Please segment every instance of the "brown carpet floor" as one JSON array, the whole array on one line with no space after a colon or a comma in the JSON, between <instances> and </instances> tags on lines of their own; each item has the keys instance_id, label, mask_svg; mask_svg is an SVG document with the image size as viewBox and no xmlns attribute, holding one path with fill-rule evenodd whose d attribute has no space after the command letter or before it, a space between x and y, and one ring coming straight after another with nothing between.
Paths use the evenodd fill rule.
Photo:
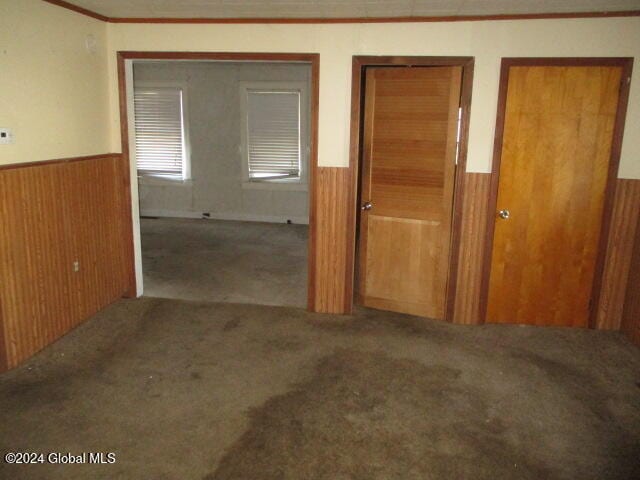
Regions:
<instances>
[{"instance_id":1,"label":"brown carpet floor","mask_svg":"<svg viewBox=\"0 0 640 480\"><path fill-rule=\"evenodd\" d=\"M115 452L117 461L111 465L0 465L0 479L288 479L365 480L401 479L640 479L640 350L617 333L572 329L501 326L465 327L365 309L350 317L309 314L300 309L145 298L116 303L20 367L0 376L0 451L59 452Z\"/></svg>"}]
</instances>

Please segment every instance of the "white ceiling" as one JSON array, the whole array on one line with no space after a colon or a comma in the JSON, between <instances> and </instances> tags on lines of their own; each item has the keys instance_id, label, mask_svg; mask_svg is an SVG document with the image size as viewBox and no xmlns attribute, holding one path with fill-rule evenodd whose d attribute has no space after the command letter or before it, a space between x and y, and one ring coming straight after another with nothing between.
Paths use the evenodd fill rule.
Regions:
<instances>
[{"instance_id":1,"label":"white ceiling","mask_svg":"<svg viewBox=\"0 0 640 480\"><path fill-rule=\"evenodd\" d=\"M474 15L537 13L598 12L640 9L640 0L68 0L69 2L108 17L204 17L208 18L313 17L376 17Z\"/></svg>"}]
</instances>

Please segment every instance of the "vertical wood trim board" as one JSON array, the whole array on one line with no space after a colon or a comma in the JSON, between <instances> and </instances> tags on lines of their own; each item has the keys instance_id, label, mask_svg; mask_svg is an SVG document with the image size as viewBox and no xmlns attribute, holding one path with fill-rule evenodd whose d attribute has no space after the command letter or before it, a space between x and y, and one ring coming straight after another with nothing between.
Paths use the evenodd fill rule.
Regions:
<instances>
[{"instance_id":1,"label":"vertical wood trim board","mask_svg":"<svg viewBox=\"0 0 640 480\"><path fill-rule=\"evenodd\" d=\"M130 167L128 122L127 109L125 65L124 58L119 53L117 59L118 79L119 101L120 123L121 145L121 157L123 165L124 199L127 206L124 214L127 227L125 231L125 242L126 254L131 266L128 273L129 277L128 283L129 287L124 296L128 298L136 298L137 294L137 285L135 267L135 254L133 224L132 199Z\"/></svg>"},{"instance_id":2,"label":"vertical wood trim board","mask_svg":"<svg viewBox=\"0 0 640 480\"><path fill-rule=\"evenodd\" d=\"M0 234L0 317L2 323L0 341L4 336L4 361L0 362L0 367L12 368L52 342L107 305L122 296L129 287L128 276L131 267L126 244L127 215L125 166L119 154L106 155L24 166L18 165L0 169L0 216L2 223ZM78 262L78 272L74 268L74 262Z\"/></svg>"},{"instance_id":3,"label":"vertical wood trim board","mask_svg":"<svg viewBox=\"0 0 640 480\"><path fill-rule=\"evenodd\" d=\"M597 306L596 321L596 329L620 329L632 257L636 235L637 220L640 213L640 180L624 179L617 179L613 208L608 235L600 298Z\"/></svg>"},{"instance_id":4,"label":"vertical wood trim board","mask_svg":"<svg viewBox=\"0 0 640 480\"><path fill-rule=\"evenodd\" d=\"M0 297L0 373L5 372L8 368L7 346L6 341L4 327L5 323L4 321L3 314L2 297Z\"/></svg>"},{"instance_id":5,"label":"vertical wood trim board","mask_svg":"<svg viewBox=\"0 0 640 480\"><path fill-rule=\"evenodd\" d=\"M635 219L636 231L627 285L622 317L621 330L634 342L640 346L640 215ZM640 180L636 180L635 183L640 183Z\"/></svg>"},{"instance_id":6,"label":"vertical wood trim board","mask_svg":"<svg viewBox=\"0 0 640 480\"><path fill-rule=\"evenodd\" d=\"M491 175L486 173L465 173L464 178L464 191L457 275L457 282L453 322L459 324L482 324L480 305L487 220L489 195Z\"/></svg>"},{"instance_id":7,"label":"vertical wood trim board","mask_svg":"<svg viewBox=\"0 0 640 480\"><path fill-rule=\"evenodd\" d=\"M320 167L316 170L314 211L315 219L315 300L314 311L325 313L345 313L350 311L350 298L348 306L345 293L351 270L347 263L353 261L348 232L352 218L350 210L352 210L351 172L349 168L333 167Z\"/></svg>"}]
</instances>

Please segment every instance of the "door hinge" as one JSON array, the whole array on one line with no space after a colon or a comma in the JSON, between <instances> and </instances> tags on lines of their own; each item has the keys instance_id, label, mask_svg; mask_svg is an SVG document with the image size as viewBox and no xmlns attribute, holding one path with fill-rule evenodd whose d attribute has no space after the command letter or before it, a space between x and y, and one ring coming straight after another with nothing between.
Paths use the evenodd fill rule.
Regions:
<instances>
[{"instance_id":1,"label":"door hinge","mask_svg":"<svg viewBox=\"0 0 640 480\"><path fill-rule=\"evenodd\" d=\"M631 80L631 76L627 76L629 77L626 77L626 83L627 85L630 84Z\"/></svg>"}]
</instances>

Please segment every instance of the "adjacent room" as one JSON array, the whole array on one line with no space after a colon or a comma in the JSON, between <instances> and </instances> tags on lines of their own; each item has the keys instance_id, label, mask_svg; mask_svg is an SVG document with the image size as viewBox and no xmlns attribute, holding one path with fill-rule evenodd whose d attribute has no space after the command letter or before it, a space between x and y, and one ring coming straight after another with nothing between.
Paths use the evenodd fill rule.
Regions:
<instances>
[{"instance_id":1,"label":"adjacent room","mask_svg":"<svg viewBox=\"0 0 640 480\"><path fill-rule=\"evenodd\" d=\"M169 61L140 60L133 63L133 75L135 158L137 171L145 296L155 297L305 307L307 302L308 182L309 170L310 66L303 63L288 63L173 60Z\"/></svg>"},{"instance_id":2,"label":"adjacent room","mask_svg":"<svg viewBox=\"0 0 640 480\"><path fill-rule=\"evenodd\" d=\"M394 480L463 479L633 480L640 478L640 83L634 74L640 55L640 0L449 0L0 0L0 479Z\"/></svg>"}]
</instances>

